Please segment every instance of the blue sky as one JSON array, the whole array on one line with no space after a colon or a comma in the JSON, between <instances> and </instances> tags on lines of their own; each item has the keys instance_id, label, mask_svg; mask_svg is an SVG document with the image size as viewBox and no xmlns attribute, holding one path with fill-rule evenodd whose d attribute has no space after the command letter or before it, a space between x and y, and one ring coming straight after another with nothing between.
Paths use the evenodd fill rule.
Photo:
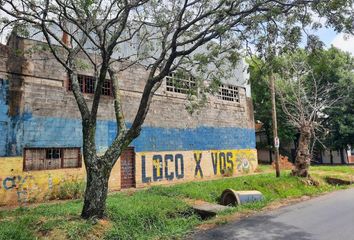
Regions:
<instances>
[{"instance_id":1,"label":"blue sky","mask_svg":"<svg viewBox=\"0 0 354 240\"><path fill-rule=\"evenodd\" d=\"M350 52L354 57L354 36L344 35L346 34L340 33L341 34L336 33L333 29L329 28L323 28L314 33L319 36L322 41L324 42L327 47L329 47L332 45L343 50L343 51Z\"/></svg>"}]
</instances>

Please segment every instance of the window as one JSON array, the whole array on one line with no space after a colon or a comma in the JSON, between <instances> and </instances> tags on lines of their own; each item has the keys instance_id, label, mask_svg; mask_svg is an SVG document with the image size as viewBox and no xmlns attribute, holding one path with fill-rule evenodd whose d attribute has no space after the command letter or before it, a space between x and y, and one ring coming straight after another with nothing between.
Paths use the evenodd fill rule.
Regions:
<instances>
[{"instance_id":1,"label":"window","mask_svg":"<svg viewBox=\"0 0 354 240\"><path fill-rule=\"evenodd\" d=\"M80 87L81 92L86 93L93 94L95 89L95 78L91 76L82 75L78 75L78 79ZM107 79L103 84L102 91L102 95L111 96L112 96L112 87L111 80ZM72 86L71 81L69 78L68 90L71 91L72 91Z\"/></svg>"},{"instance_id":2,"label":"window","mask_svg":"<svg viewBox=\"0 0 354 240\"><path fill-rule=\"evenodd\" d=\"M196 89L196 82L194 78L190 76L186 76L182 74L172 73L170 73L169 76L166 77L166 90L170 92L173 92L185 94L189 93L194 90Z\"/></svg>"},{"instance_id":3,"label":"window","mask_svg":"<svg viewBox=\"0 0 354 240\"><path fill-rule=\"evenodd\" d=\"M60 159L61 157L60 158L61 149L53 148L49 148L51 149L46 149L46 159Z\"/></svg>"},{"instance_id":4,"label":"window","mask_svg":"<svg viewBox=\"0 0 354 240\"><path fill-rule=\"evenodd\" d=\"M223 84L220 84L218 93L217 95L218 99L224 100L226 101L239 102L239 88L235 86Z\"/></svg>"},{"instance_id":5,"label":"window","mask_svg":"<svg viewBox=\"0 0 354 240\"><path fill-rule=\"evenodd\" d=\"M81 168L81 157L80 148L24 148L24 162L23 167L25 171L36 170L47 170L51 169L72 168Z\"/></svg>"}]
</instances>

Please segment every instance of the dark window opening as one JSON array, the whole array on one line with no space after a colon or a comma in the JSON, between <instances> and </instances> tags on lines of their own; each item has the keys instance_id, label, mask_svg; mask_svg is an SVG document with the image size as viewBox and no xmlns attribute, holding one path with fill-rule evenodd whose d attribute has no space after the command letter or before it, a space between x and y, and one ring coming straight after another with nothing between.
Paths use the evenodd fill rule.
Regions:
<instances>
[{"instance_id":1,"label":"dark window opening","mask_svg":"<svg viewBox=\"0 0 354 240\"><path fill-rule=\"evenodd\" d=\"M235 86L232 85L220 84L218 93L217 95L218 99L224 100L226 101L239 102L239 88Z\"/></svg>"},{"instance_id":2,"label":"dark window opening","mask_svg":"<svg viewBox=\"0 0 354 240\"><path fill-rule=\"evenodd\" d=\"M64 168L79 168L82 166L81 153L81 148L24 148L24 158L23 167L24 171L39 170L59 169Z\"/></svg>"},{"instance_id":3,"label":"dark window opening","mask_svg":"<svg viewBox=\"0 0 354 240\"><path fill-rule=\"evenodd\" d=\"M46 159L60 159L61 157L61 149L55 148L48 148L50 149L46 149Z\"/></svg>"},{"instance_id":4,"label":"dark window opening","mask_svg":"<svg viewBox=\"0 0 354 240\"><path fill-rule=\"evenodd\" d=\"M81 92L84 93L93 94L95 91L95 84L96 80L95 78L91 76L81 75L79 73L78 78ZM102 95L108 96L112 96L112 85L111 80L107 79L103 84L102 89ZM70 79L69 78L68 90L71 91L72 91L72 84Z\"/></svg>"}]
</instances>

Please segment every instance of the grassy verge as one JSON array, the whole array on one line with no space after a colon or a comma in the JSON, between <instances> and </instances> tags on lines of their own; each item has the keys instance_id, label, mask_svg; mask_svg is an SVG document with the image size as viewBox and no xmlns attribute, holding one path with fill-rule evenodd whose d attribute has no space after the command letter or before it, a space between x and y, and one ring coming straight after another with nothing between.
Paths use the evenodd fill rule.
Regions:
<instances>
[{"instance_id":1,"label":"grassy verge","mask_svg":"<svg viewBox=\"0 0 354 240\"><path fill-rule=\"evenodd\" d=\"M283 199L298 197L306 195L311 196L343 188L343 186L335 186L327 184L322 180L326 175L322 173L327 171L331 174L354 174L354 167L337 167L333 168L323 167L314 167L313 172L322 183L319 187L305 185L300 179L288 176L287 172L282 173L281 178L275 178L273 173L266 173L257 175L223 179L210 181L185 183L167 187L160 186L132 193L118 193L110 195L107 201L108 219L99 222L81 220L79 216L82 205L81 200L54 204L43 204L37 207L22 208L0 211L0 239L88 239L178 239L203 222L200 218L193 213L191 209L185 202L185 198L217 202L222 191L226 188L232 188L238 190L252 189L261 191L265 197L265 201L247 204L232 209L223 214L228 214L250 210L259 210L272 202Z\"/></svg>"}]
</instances>

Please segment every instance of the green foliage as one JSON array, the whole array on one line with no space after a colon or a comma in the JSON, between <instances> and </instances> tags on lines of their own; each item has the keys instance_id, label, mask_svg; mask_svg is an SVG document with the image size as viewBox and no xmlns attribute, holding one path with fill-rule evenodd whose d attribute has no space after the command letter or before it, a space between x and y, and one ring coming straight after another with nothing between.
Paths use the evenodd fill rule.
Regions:
<instances>
[{"instance_id":1,"label":"green foliage","mask_svg":"<svg viewBox=\"0 0 354 240\"><path fill-rule=\"evenodd\" d=\"M142 191L130 196L123 194L116 194L107 200L109 217L113 222L113 228L107 232L106 237L108 239L157 239L183 236L188 231L201 221L194 213L188 205L179 199L171 198L159 194L155 194L148 191Z\"/></svg>"},{"instance_id":2,"label":"green foliage","mask_svg":"<svg viewBox=\"0 0 354 240\"><path fill-rule=\"evenodd\" d=\"M308 59L309 64L311 65L314 71L315 77L319 80L321 84L331 84L335 86L335 90L329 97L334 98L341 97L341 100L333 107L325 110L324 113L328 116L325 121L324 126L329 130L329 134L323 137L325 144L334 149L346 148L348 144L354 145L354 99L353 95L354 89L354 58L348 53L346 53L334 47L327 50L317 51L311 54Z\"/></svg>"},{"instance_id":3,"label":"green foliage","mask_svg":"<svg viewBox=\"0 0 354 240\"><path fill-rule=\"evenodd\" d=\"M0 221L1 230L0 231L0 240L32 240L36 239L30 230L28 229L23 228L17 221Z\"/></svg>"},{"instance_id":4,"label":"green foliage","mask_svg":"<svg viewBox=\"0 0 354 240\"><path fill-rule=\"evenodd\" d=\"M281 65L287 66L289 61L299 61L301 58L309 67L313 74L305 81L306 89L303 89L310 98L313 93L313 80L309 78L315 78L319 87L333 86L334 90L328 93L326 97L334 99L340 97L340 99L334 106L324 109L320 120L323 127L330 132L327 134L322 134L322 139L326 146L336 149L341 148L346 148L348 144L354 145L354 100L353 96L354 88L354 58L338 49L333 47L327 50L316 49L315 51L309 52L302 50L298 50L291 55L282 55L276 58L273 70L282 74ZM254 103L255 115L255 119L264 123L264 128L267 134L271 137L271 106L270 91L268 90L267 67L266 63L259 59L253 59L249 61L251 72L252 96ZM287 123L287 119L278 101L277 106L279 136L281 140L291 140L295 139L296 131ZM291 86L283 81L278 81L278 87L281 87L284 91ZM289 92L286 95L291 102L293 96Z\"/></svg>"},{"instance_id":5,"label":"green foliage","mask_svg":"<svg viewBox=\"0 0 354 240\"><path fill-rule=\"evenodd\" d=\"M270 147L273 143L272 126L271 99L270 89L269 87L268 70L265 62L258 58L253 58L248 60L250 67L250 79L251 85L252 97L254 108L255 120L263 123L263 128L270 141ZM296 132L294 128L287 123L286 117L283 111L279 102L277 102L276 108L277 112L278 126L278 135L282 143L290 142L294 140Z\"/></svg>"},{"instance_id":6,"label":"green foliage","mask_svg":"<svg viewBox=\"0 0 354 240\"><path fill-rule=\"evenodd\" d=\"M58 199L62 200L69 199L78 199L83 197L84 192L85 188L85 184L82 180L74 179L71 181L67 181L63 182L59 185L53 187L52 191L50 193L49 199Z\"/></svg>"},{"instance_id":7,"label":"green foliage","mask_svg":"<svg viewBox=\"0 0 354 240\"><path fill-rule=\"evenodd\" d=\"M273 173L271 174L265 174L235 178L227 178L213 181L203 182L194 182L163 188L159 187L151 188L149 191L155 194L159 194L173 198L182 197L196 199L201 199L210 202L218 203L221 192L227 188L231 188L237 190L247 190L251 189L261 191L265 197L265 201L260 206L275 200L291 197L296 197L304 195L312 195L331 190L333 188L327 184L320 187L316 187L304 185L300 179L290 176L285 172L280 178L276 178Z\"/></svg>"}]
</instances>

